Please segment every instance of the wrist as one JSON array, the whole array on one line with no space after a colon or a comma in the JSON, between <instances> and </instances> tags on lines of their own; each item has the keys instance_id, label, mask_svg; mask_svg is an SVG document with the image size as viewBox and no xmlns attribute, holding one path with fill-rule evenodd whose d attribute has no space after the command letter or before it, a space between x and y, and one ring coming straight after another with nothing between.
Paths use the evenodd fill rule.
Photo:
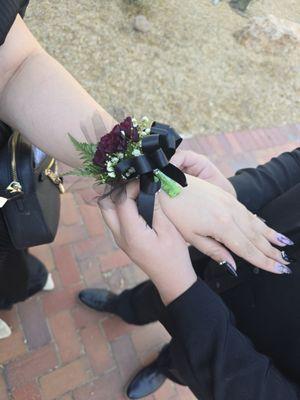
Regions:
<instances>
[{"instance_id":1,"label":"wrist","mask_svg":"<svg viewBox=\"0 0 300 400\"><path fill-rule=\"evenodd\" d=\"M172 302L190 288L197 280L197 276L192 266L189 268L184 268L179 270L174 267L171 272L161 271L159 276L150 277L160 294L161 298L163 302L166 306Z\"/></svg>"},{"instance_id":2,"label":"wrist","mask_svg":"<svg viewBox=\"0 0 300 400\"><path fill-rule=\"evenodd\" d=\"M228 190L227 191L236 198L237 198L237 193L233 185L229 179L227 179L228 186Z\"/></svg>"}]
</instances>

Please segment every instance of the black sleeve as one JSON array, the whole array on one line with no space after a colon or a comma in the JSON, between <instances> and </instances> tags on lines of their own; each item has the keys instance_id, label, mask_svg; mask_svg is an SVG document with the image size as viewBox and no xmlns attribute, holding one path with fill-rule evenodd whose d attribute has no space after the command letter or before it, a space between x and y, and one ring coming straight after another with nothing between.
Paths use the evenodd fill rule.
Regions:
<instances>
[{"instance_id":1,"label":"black sleeve","mask_svg":"<svg viewBox=\"0 0 300 400\"><path fill-rule=\"evenodd\" d=\"M15 20L17 14L24 15L27 6L30 0L0 0L0 46L3 44L9 31Z\"/></svg>"},{"instance_id":2,"label":"black sleeve","mask_svg":"<svg viewBox=\"0 0 300 400\"><path fill-rule=\"evenodd\" d=\"M265 356L256 352L250 341L237 330L231 315L222 300L202 281L198 280L192 287L167 307L168 317L168 329L172 337L171 352L176 367L185 381L198 399L206 400L231 400L236 399L259 400L300 400L299 386L291 383L275 369L270 360Z\"/></svg>"},{"instance_id":3,"label":"black sleeve","mask_svg":"<svg viewBox=\"0 0 300 400\"><path fill-rule=\"evenodd\" d=\"M229 178L237 193L238 200L248 208L251 212L256 212L263 207L269 202L288 190L300 182L300 147L291 152L284 153L265 164L256 168L250 168L241 170L233 177Z\"/></svg>"}]
</instances>

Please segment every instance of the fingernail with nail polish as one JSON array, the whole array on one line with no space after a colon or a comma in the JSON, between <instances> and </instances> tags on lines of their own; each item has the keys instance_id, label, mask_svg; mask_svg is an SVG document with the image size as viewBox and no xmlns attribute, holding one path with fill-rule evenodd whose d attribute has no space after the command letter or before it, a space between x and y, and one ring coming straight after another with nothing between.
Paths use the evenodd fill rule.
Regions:
<instances>
[{"instance_id":1,"label":"fingernail with nail polish","mask_svg":"<svg viewBox=\"0 0 300 400\"><path fill-rule=\"evenodd\" d=\"M292 270L288 267L282 264L277 263L275 266L276 271L281 274L292 274Z\"/></svg>"},{"instance_id":2,"label":"fingernail with nail polish","mask_svg":"<svg viewBox=\"0 0 300 400\"><path fill-rule=\"evenodd\" d=\"M278 234L277 239L280 243L287 245L294 245L294 242L284 235L282 234Z\"/></svg>"},{"instance_id":3,"label":"fingernail with nail polish","mask_svg":"<svg viewBox=\"0 0 300 400\"><path fill-rule=\"evenodd\" d=\"M290 263L295 262L296 262L296 259L289 257L285 251L281 251L281 255L284 260Z\"/></svg>"},{"instance_id":4,"label":"fingernail with nail polish","mask_svg":"<svg viewBox=\"0 0 300 400\"><path fill-rule=\"evenodd\" d=\"M234 276L234 277L238 277L238 275L236 271L236 269L233 265L226 261L223 261L219 263L220 266L224 266L230 274Z\"/></svg>"}]
</instances>

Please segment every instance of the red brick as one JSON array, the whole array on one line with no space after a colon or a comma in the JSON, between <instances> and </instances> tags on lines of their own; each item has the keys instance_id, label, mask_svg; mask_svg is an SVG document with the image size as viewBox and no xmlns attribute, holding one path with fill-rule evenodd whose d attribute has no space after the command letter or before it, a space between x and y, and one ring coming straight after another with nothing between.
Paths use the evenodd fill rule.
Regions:
<instances>
[{"instance_id":1,"label":"red brick","mask_svg":"<svg viewBox=\"0 0 300 400\"><path fill-rule=\"evenodd\" d=\"M88 374L86 370L87 368L85 361L81 359L75 361L48 374L40 378L40 384L42 395L43 400L50 400L59 399L61 395L65 394L67 392L76 388L76 387L81 385L89 379Z\"/></svg>"},{"instance_id":2,"label":"red brick","mask_svg":"<svg viewBox=\"0 0 300 400\"><path fill-rule=\"evenodd\" d=\"M50 318L50 324L54 338L59 350L62 362L67 363L74 360L80 356L81 352L81 346L77 334L74 322L71 316L69 311L63 311Z\"/></svg>"},{"instance_id":3,"label":"red brick","mask_svg":"<svg viewBox=\"0 0 300 400\"><path fill-rule=\"evenodd\" d=\"M55 290L58 290L62 288L62 284L60 276L58 271L56 270L55 269L52 273L52 277L54 282L55 288ZM42 293L42 296L46 296L48 295L48 291L46 291Z\"/></svg>"},{"instance_id":4,"label":"red brick","mask_svg":"<svg viewBox=\"0 0 300 400\"><path fill-rule=\"evenodd\" d=\"M184 139L180 147L181 150L191 150L197 152L195 153L203 154L207 154L206 150L203 145L202 147L201 141L199 137L195 136L195 137L188 139Z\"/></svg>"},{"instance_id":5,"label":"red brick","mask_svg":"<svg viewBox=\"0 0 300 400\"><path fill-rule=\"evenodd\" d=\"M232 133L225 133L224 135L226 138L232 149L232 152L233 154L242 153L243 151L234 134Z\"/></svg>"},{"instance_id":6,"label":"red brick","mask_svg":"<svg viewBox=\"0 0 300 400\"><path fill-rule=\"evenodd\" d=\"M113 400L123 392L123 387L118 373L115 369L100 378L80 388L76 389L73 393L74 400Z\"/></svg>"},{"instance_id":7,"label":"red brick","mask_svg":"<svg viewBox=\"0 0 300 400\"><path fill-rule=\"evenodd\" d=\"M21 386L13 391L12 394L12 400L41 400L41 395L38 387L36 383L31 382Z\"/></svg>"},{"instance_id":8,"label":"red brick","mask_svg":"<svg viewBox=\"0 0 300 400\"><path fill-rule=\"evenodd\" d=\"M285 129L284 128L271 128L263 129L263 132L266 139L264 140L268 140L269 144L269 147L271 147L282 144L286 143L289 140L288 135L284 134Z\"/></svg>"},{"instance_id":9,"label":"red brick","mask_svg":"<svg viewBox=\"0 0 300 400\"><path fill-rule=\"evenodd\" d=\"M99 207L96 204L95 206L89 205L81 205L80 207L80 211L87 229L89 236L103 236L104 234L104 224Z\"/></svg>"},{"instance_id":10,"label":"red brick","mask_svg":"<svg viewBox=\"0 0 300 400\"><path fill-rule=\"evenodd\" d=\"M76 224L78 225L66 226L60 226L55 240L53 246L57 246L77 242L86 239L87 236L86 231L84 225L82 225Z\"/></svg>"},{"instance_id":11,"label":"red brick","mask_svg":"<svg viewBox=\"0 0 300 400\"><path fill-rule=\"evenodd\" d=\"M61 398L60 400L73 400L73 398L71 394L67 394L62 397Z\"/></svg>"},{"instance_id":12,"label":"red brick","mask_svg":"<svg viewBox=\"0 0 300 400\"><path fill-rule=\"evenodd\" d=\"M250 151L258 149L256 148L258 147L254 137L253 136L251 131L244 131L236 133L235 132L235 137L239 143L242 149L246 150L244 151Z\"/></svg>"},{"instance_id":13,"label":"red brick","mask_svg":"<svg viewBox=\"0 0 300 400\"><path fill-rule=\"evenodd\" d=\"M57 366L57 360L55 352L53 346L49 345L30 353L15 361L9 363L6 368L6 374L8 383L11 388L23 385L44 374L48 372Z\"/></svg>"},{"instance_id":14,"label":"red brick","mask_svg":"<svg viewBox=\"0 0 300 400\"><path fill-rule=\"evenodd\" d=\"M100 256L101 268L102 271L106 271L111 270L111 269L125 266L132 263L131 262L131 261L128 257L122 250L119 249L115 251L105 255Z\"/></svg>"},{"instance_id":15,"label":"red brick","mask_svg":"<svg viewBox=\"0 0 300 400\"><path fill-rule=\"evenodd\" d=\"M133 287L139 283L143 282L149 279L145 273L139 268L136 265L132 264L130 265L122 268L121 270L122 276L123 276L125 281L124 286L124 288Z\"/></svg>"},{"instance_id":16,"label":"red brick","mask_svg":"<svg viewBox=\"0 0 300 400\"><path fill-rule=\"evenodd\" d=\"M76 224L80 222L80 215L78 211L77 205L76 205L73 193L69 192L67 192L60 198L62 199L61 204L61 223L64 225L72 225Z\"/></svg>"},{"instance_id":17,"label":"red brick","mask_svg":"<svg viewBox=\"0 0 300 400\"><path fill-rule=\"evenodd\" d=\"M63 245L65 246L60 246L54 247L53 251L54 253L54 257L56 264L63 286L68 286L76 284L80 282L80 275L77 263L73 254L72 248L68 245Z\"/></svg>"},{"instance_id":18,"label":"red brick","mask_svg":"<svg viewBox=\"0 0 300 400\"><path fill-rule=\"evenodd\" d=\"M113 292L118 294L122 292L125 288L125 281L122 272L121 268L115 268L113 269L112 269L107 272L103 272L103 275L105 279L107 285L109 289Z\"/></svg>"},{"instance_id":19,"label":"red brick","mask_svg":"<svg viewBox=\"0 0 300 400\"><path fill-rule=\"evenodd\" d=\"M223 132L219 134L217 135L216 136L218 141L222 147L225 154L228 155L232 152L232 148Z\"/></svg>"},{"instance_id":20,"label":"red brick","mask_svg":"<svg viewBox=\"0 0 300 400\"><path fill-rule=\"evenodd\" d=\"M43 346L47 344L51 341L51 338L45 318L40 302L36 296L29 299L25 302L19 304L18 307L19 314L22 324L23 329L29 350L36 349Z\"/></svg>"},{"instance_id":21,"label":"red brick","mask_svg":"<svg viewBox=\"0 0 300 400\"><path fill-rule=\"evenodd\" d=\"M210 144L205 136L200 136L195 138L195 151L199 153L207 155L211 155L213 151ZM198 144L198 148L196 147ZM200 149L199 147L200 145Z\"/></svg>"},{"instance_id":22,"label":"red brick","mask_svg":"<svg viewBox=\"0 0 300 400\"><path fill-rule=\"evenodd\" d=\"M118 317L112 317L108 319L105 319L102 323L103 328L106 336L109 341L115 340L116 339L124 335L133 331L138 328L136 326L128 324L122 320Z\"/></svg>"},{"instance_id":23,"label":"red brick","mask_svg":"<svg viewBox=\"0 0 300 400\"><path fill-rule=\"evenodd\" d=\"M84 260L88 258L97 256L104 253L105 254L113 248L111 240L105 237L106 238L101 238L95 237L97 238L92 238L84 240L81 241L74 244L73 247L75 252L76 258L80 261Z\"/></svg>"},{"instance_id":24,"label":"red brick","mask_svg":"<svg viewBox=\"0 0 300 400\"><path fill-rule=\"evenodd\" d=\"M81 331L82 341L84 345L86 353L87 354L92 368L95 374L100 374L114 367L114 363L111 352L105 339L98 325L89 325Z\"/></svg>"},{"instance_id":25,"label":"red brick","mask_svg":"<svg viewBox=\"0 0 300 400\"><path fill-rule=\"evenodd\" d=\"M37 246L30 248L30 253L37 257L46 267L48 271L52 271L55 269L55 265L51 248L49 245L45 244L46 245Z\"/></svg>"},{"instance_id":26,"label":"red brick","mask_svg":"<svg viewBox=\"0 0 300 400\"><path fill-rule=\"evenodd\" d=\"M219 140L219 135L211 135L205 137L208 143L211 147L211 153L213 153L219 156L223 156L225 154L225 150L222 144Z\"/></svg>"},{"instance_id":27,"label":"red brick","mask_svg":"<svg viewBox=\"0 0 300 400\"><path fill-rule=\"evenodd\" d=\"M159 323L154 323L156 324L151 324L143 327L139 327L132 332L132 340L135 347L138 353L144 353L169 342L170 338L169 334L167 332Z\"/></svg>"},{"instance_id":28,"label":"red brick","mask_svg":"<svg viewBox=\"0 0 300 400\"><path fill-rule=\"evenodd\" d=\"M13 331L15 331L19 329L19 323L17 315L17 308L15 307L11 310L0 310L0 318L4 321L11 327Z\"/></svg>"},{"instance_id":29,"label":"red brick","mask_svg":"<svg viewBox=\"0 0 300 400\"><path fill-rule=\"evenodd\" d=\"M141 366L137 356L136 352L129 335L124 335L111 343L112 351L122 378L122 382L123 381L125 385L133 375Z\"/></svg>"},{"instance_id":30,"label":"red brick","mask_svg":"<svg viewBox=\"0 0 300 400\"><path fill-rule=\"evenodd\" d=\"M24 354L27 350L25 345L24 343L24 339L22 333L19 331L13 331L12 335L9 337L5 339L0 340L0 364L4 364L11 360L13 360L19 356Z\"/></svg>"},{"instance_id":31,"label":"red brick","mask_svg":"<svg viewBox=\"0 0 300 400\"><path fill-rule=\"evenodd\" d=\"M100 267L100 262L98 257L92 257L87 259L80 262L80 269L87 287L105 287L105 282L102 275Z\"/></svg>"},{"instance_id":32,"label":"red brick","mask_svg":"<svg viewBox=\"0 0 300 400\"><path fill-rule=\"evenodd\" d=\"M51 292L42 298L44 311L47 316L49 316L66 309L70 309L76 305L78 301L77 298L78 292L83 289L83 285L81 284L75 286L57 290L55 292Z\"/></svg>"},{"instance_id":33,"label":"red brick","mask_svg":"<svg viewBox=\"0 0 300 400\"><path fill-rule=\"evenodd\" d=\"M74 320L75 325L77 329L82 329L87 327L91 325L95 325L96 324L106 317L104 313L100 313L96 311L90 309L85 306L80 304L72 310L72 313Z\"/></svg>"},{"instance_id":34,"label":"red brick","mask_svg":"<svg viewBox=\"0 0 300 400\"><path fill-rule=\"evenodd\" d=\"M8 393L4 378L1 372L0 377L0 399L3 400L8 400Z\"/></svg>"}]
</instances>

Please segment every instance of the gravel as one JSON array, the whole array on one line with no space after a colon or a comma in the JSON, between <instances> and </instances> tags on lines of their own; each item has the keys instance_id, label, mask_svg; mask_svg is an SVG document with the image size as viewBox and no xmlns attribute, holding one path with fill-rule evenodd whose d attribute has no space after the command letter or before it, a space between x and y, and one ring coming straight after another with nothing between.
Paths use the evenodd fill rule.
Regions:
<instances>
[{"instance_id":1,"label":"gravel","mask_svg":"<svg viewBox=\"0 0 300 400\"><path fill-rule=\"evenodd\" d=\"M235 13L224 0L216 6L209 0L146 0L142 1L118 0L45 0L31 0L26 20L31 30L51 54L63 64L102 105L117 117L128 114L139 117L145 115L163 122L170 123L185 134L204 134L283 125L300 121L300 51L297 50L288 56L257 53L238 44L233 36L234 32L243 28L249 16L273 14L300 23L300 0L252 0L246 15ZM140 33L133 26L137 15L145 16L149 28Z\"/></svg>"}]
</instances>

